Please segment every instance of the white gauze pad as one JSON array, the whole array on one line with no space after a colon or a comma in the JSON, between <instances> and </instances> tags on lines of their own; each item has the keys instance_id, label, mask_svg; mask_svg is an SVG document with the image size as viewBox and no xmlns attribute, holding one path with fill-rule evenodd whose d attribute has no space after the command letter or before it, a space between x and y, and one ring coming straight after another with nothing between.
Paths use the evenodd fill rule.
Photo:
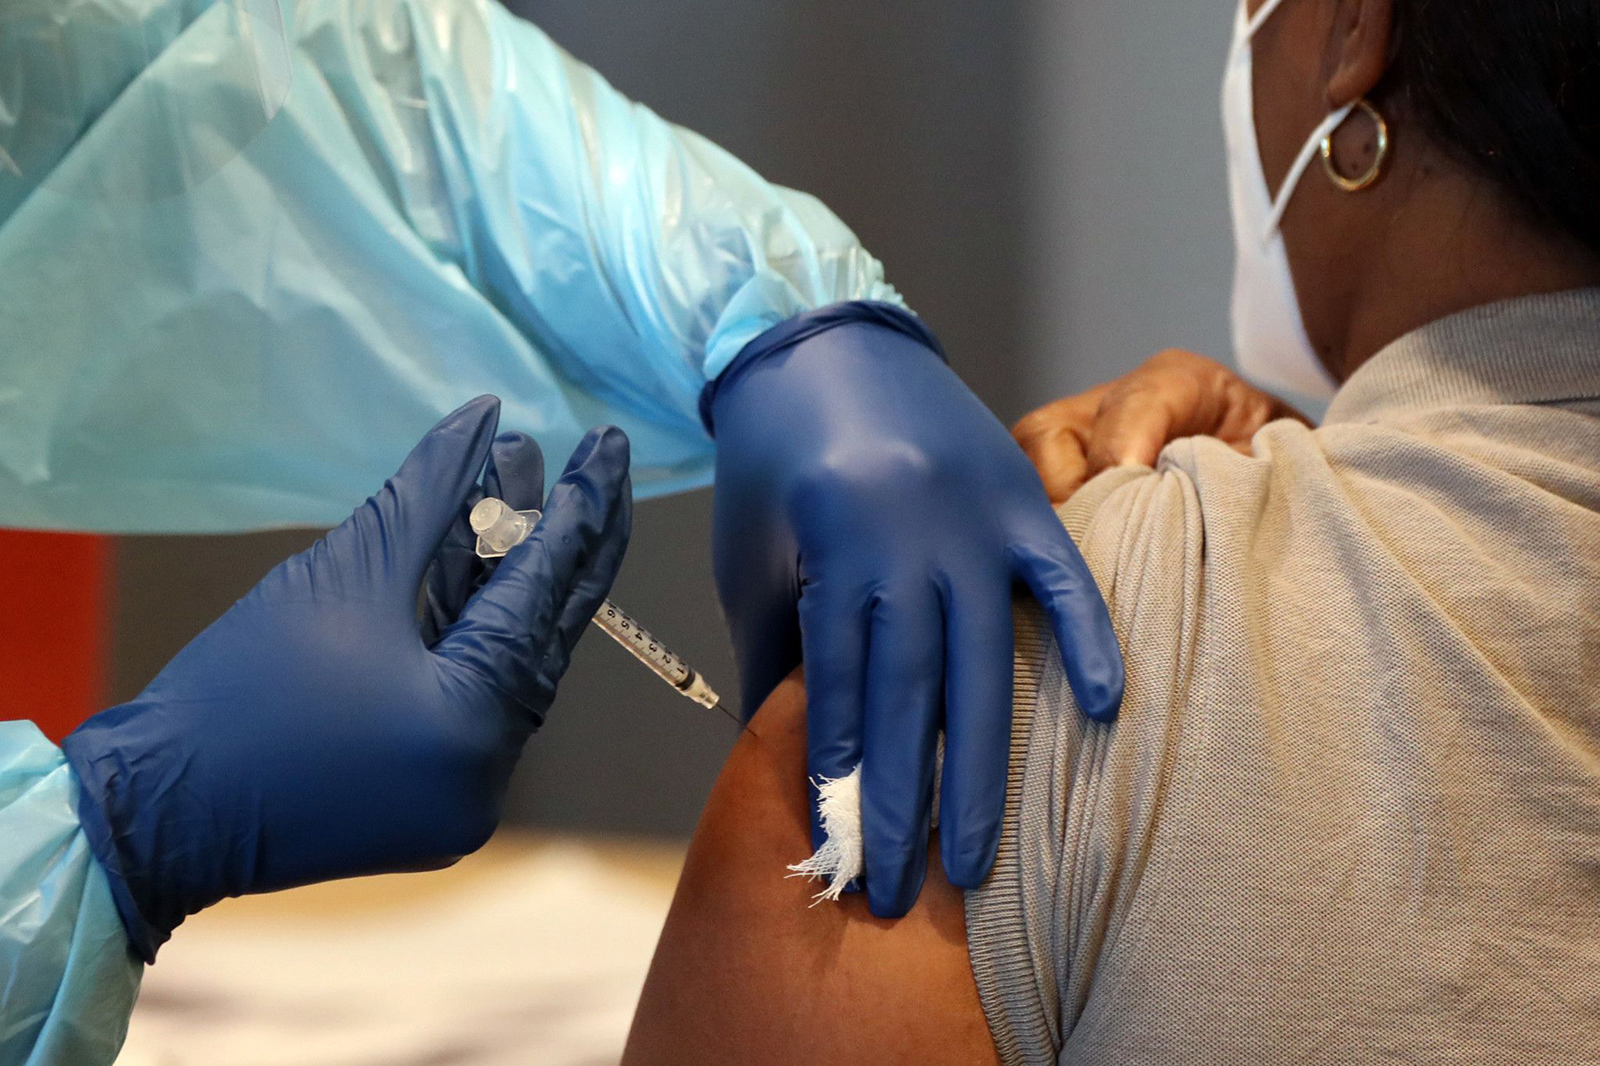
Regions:
<instances>
[{"instance_id":1,"label":"white gauze pad","mask_svg":"<svg viewBox=\"0 0 1600 1066\"><path fill-rule=\"evenodd\" d=\"M837 901L850 881L864 874L861 802L861 767L859 763L848 775L839 778L818 780L818 809L825 840L809 858L787 867L790 877L798 876L828 882L813 898L813 905L825 901ZM944 739L941 733L938 740L930 826L937 827L944 752Z\"/></svg>"}]
</instances>

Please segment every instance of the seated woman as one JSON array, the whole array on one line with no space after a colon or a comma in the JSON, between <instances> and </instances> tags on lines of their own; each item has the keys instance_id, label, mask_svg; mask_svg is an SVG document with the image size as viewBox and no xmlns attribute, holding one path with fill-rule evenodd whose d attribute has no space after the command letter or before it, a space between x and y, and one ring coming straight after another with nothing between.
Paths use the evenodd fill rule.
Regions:
<instances>
[{"instance_id":1,"label":"seated woman","mask_svg":"<svg viewBox=\"0 0 1600 1066\"><path fill-rule=\"evenodd\" d=\"M989 881L961 899L931 871L917 910L894 926L871 921L858 899L808 908L810 887L781 878L807 851L799 686L780 688L730 760L700 828L641 1004L627 1057L631 1063L1007 1062L1020 1063L1595 1062L1600 1056L1600 359L1600 41L1597 0L1491 0L1445 7L1409 0L1249 1L1241 13L1229 94L1237 209L1265 184L1294 195L1281 224L1286 270L1247 217L1240 220L1239 354L1246 363L1306 383L1322 372L1344 382L1319 429L1285 418L1259 429L1245 452L1205 435L1169 442L1154 467L1120 466L1091 479L1060 511L1104 590L1125 649L1128 689L1116 725L1084 722L1030 608L1020 610L1006 830ZM1240 384L1172 355L1095 402L1176 414L1158 438L1223 428ZM1071 402L1031 422L1025 435L1042 465L1059 472L1053 441L1076 442L1096 421ZM1366 96L1373 100L1334 133L1325 180L1297 182L1305 131Z\"/></svg>"}]
</instances>

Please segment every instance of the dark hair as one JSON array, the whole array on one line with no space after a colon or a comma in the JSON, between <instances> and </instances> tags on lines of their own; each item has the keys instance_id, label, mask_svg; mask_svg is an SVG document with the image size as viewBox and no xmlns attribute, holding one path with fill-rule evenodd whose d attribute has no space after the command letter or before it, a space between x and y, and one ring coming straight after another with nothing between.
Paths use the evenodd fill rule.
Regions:
<instances>
[{"instance_id":1,"label":"dark hair","mask_svg":"<svg viewBox=\"0 0 1600 1066\"><path fill-rule=\"evenodd\" d=\"M1376 95L1419 124L1438 146L1492 179L1533 215L1600 252L1600 0L1394 0L1393 61Z\"/></svg>"}]
</instances>

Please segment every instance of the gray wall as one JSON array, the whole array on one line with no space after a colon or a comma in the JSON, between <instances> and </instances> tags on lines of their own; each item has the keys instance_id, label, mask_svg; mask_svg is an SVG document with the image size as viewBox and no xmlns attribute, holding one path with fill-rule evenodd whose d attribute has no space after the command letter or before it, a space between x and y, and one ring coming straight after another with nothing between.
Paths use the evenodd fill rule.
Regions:
<instances>
[{"instance_id":1,"label":"gray wall","mask_svg":"<svg viewBox=\"0 0 1600 1066\"><path fill-rule=\"evenodd\" d=\"M1226 316L1233 260L1220 117L1220 87L1234 10L1231 0L1029 0L1026 16L1032 43L1027 82L1029 155L1026 184L1030 205L1025 250L1028 269L1026 349L1021 388L1035 398L1078 391L1124 372L1163 347L1187 347L1226 361L1231 355Z\"/></svg>"},{"instance_id":2,"label":"gray wall","mask_svg":"<svg viewBox=\"0 0 1600 1066\"><path fill-rule=\"evenodd\" d=\"M568 48L664 115L713 138L774 180L818 194L849 222L888 267L891 278L940 333L960 370L1002 416L1011 420L1028 405L1022 353L1024 204L1022 0L918 0L914 8L893 0L514 0L512 8L535 19ZM688 833L735 730L732 724L673 695L597 633L582 644L551 718L519 770L511 801L512 819L559 827L670 834ZM112 677L117 699L133 695L178 648L284 555L309 543L313 534L281 533L235 538L127 538L121 542ZM731 695L737 686L709 577L709 493L643 504L616 598Z\"/></svg>"}]
</instances>

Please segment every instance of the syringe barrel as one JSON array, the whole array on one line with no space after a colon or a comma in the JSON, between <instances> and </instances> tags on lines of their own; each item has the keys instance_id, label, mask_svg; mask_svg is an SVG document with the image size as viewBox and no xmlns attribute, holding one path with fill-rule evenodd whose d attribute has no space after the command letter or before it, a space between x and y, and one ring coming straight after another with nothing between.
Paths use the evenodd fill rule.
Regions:
<instances>
[{"instance_id":1,"label":"syringe barrel","mask_svg":"<svg viewBox=\"0 0 1600 1066\"><path fill-rule=\"evenodd\" d=\"M686 692L696 682L696 675L683 660L668 650L638 623L608 600L604 602L594 617L594 622L672 686Z\"/></svg>"}]
</instances>

